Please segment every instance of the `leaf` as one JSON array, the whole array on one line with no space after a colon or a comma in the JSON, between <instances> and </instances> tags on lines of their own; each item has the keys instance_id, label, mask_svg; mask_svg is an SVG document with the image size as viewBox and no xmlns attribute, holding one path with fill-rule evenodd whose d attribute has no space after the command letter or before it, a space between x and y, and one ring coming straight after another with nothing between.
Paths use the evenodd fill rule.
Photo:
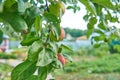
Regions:
<instances>
[{"instance_id":1,"label":"leaf","mask_svg":"<svg viewBox=\"0 0 120 80\"><path fill-rule=\"evenodd\" d=\"M32 45L33 42L39 40L39 37L35 36L35 34L31 32L32 33L27 33L29 34L25 35L25 39L24 37L23 42L22 40L20 44L23 46L27 46ZM34 36L34 37L33 38L33 36Z\"/></svg>"},{"instance_id":2,"label":"leaf","mask_svg":"<svg viewBox=\"0 0 120 80\"><path fill-rule=\"evenodd\" d=\"M42 41L35 41L30 47L28 53L28 59L31 61L37 61L38 59L39 52L42 50Z\"/></svg>"},{"instance_id":3,"label":"leaf","mask_svg":"<svg viewBox=\"0 0 120 80\"><path fill-rule=\"evenodd\" d=\"M3 37L3 33L1 29L0 31L0 44L2 43Z\"/></svg>"},{"instance_id":4,"label":"leaf","mask_svg":"<svg viewBox=\"0 0 120 80\"><path fill-rule=\"evenodd\" d=\"M2 13L4 8L4 1L0 0L0 13Z\"/></svg>"},{"instance_id":5,"label":"leaf","mask_svg":"<svg viewBox=\"0 0 120 80\"><path fill-rule=\"evenodd\" d=\"M18 0L18 12L23 13L25 12L26 8L26 6L24 0Z\"/></svg>"},{"instance_id":6,"label":"leaf","mask_svg":"<svg viewBox=\"0 0 120 80\"><path fill-rule=\"evenodd\" d=\"M38 60L36 65L39 66L41 66L42 67L47 65L54 61L54 57L55 53L51 50L47 48L48 49L44 49L44 47L41 52L39 54Z\"/></svg>"},{"instance_id":7,"label":"leaf","mask_svg":"<svg viewBox=\"0 0 120 80\"><path fill-rule=\"evenodd\" d=\"M49 43L51 50L53 50L57 55L58 49L58 45L54 42L49 42Z\"/></svg>"},{"instance_id":8,"label":"leaf","mask_svg":"<svg viewBox=\"0 0 120 80\"><path fill-rule=\"evenodd\" d=\"M96 9L93 3L89 0L79 0L80 2L84 4L89 11L96 16L97 16Z\"/></svg>"},{"instance_id":9,"label":"leaf","mask_svg":"<svg viewBox=\"0 0 120 80\"><path fill-rule=\"evenodd\" d=\"M89 15L86 15L82 18L86 21L88 21L89 17Z\"/></svg>"},{"instance_id":10,"label":"leaf","mask_svg":"<svg viewBox=\"0 0 120 80\"><path fill-rule=\"evenodd\" d=\"M100 41L100 37L99 39L100 36L95 36L92 38L96 41Z\"/></svg>"},{"instance_id":11,"label":"leaf","mask_svg":"<svg viewBox=\"0 0 120 80\"><path fill-rule=\"evenodd\" d=\"M67 6L67 9L73 9L75 7L71 6Z\"/></svg>"},{"instance_id":12,"label":"leaf","mask_svg":"<svg viewBox=\"0 0 120 80\"><path fill-rule=\"evenodd\" d=\"M50 36L51 40L56 41L58 41L58 37L56 32L53 30L50 32Z\"/></svg>"},{"instance_id":13,"label":"leaf","mask_svg":"<svg viewBox=\"0 0 120 80\"><path fill-rule=\"evenodd\" d=\"M89 21L89 23L93 25L97 23L97 18L95 17L91 17Z\"/></svg>"},{"instance_id":14,"label":"leaf","mask_svg":"<svg viewBox=\"0 0 120 80\"><path fill-rule=\"evenodd\" d=\"M41 20L40 16L36 16L35 23L34 21L35 28L37 32L42 31L42 18Z\"/></svg>"},{"instance_id":15,"label":"leaf","mask_svg":"<svg viewBox=\"0 0 120 80\"><path fill-rule=\"evenodd\" d=\"M52 27L51 37L55 37L53 39L56 41L58 41L60 34L60 20L54 15L49 13L45 13L43 18L49 23L53 26L49 26Z\"/></svg>"},{"instance_id":16,"label":"leaf","mask_svg":"<svg viewBox=\"0 0 120 80\"><path fill-rule=\"evenodd\" d=\"M112 4L111 0L92 0L92 2L102 6L106 8L108 8L114 10L117 8Z\"/></svg>"},{"instance_id":17,"label":"leaf","mask_svg":"<svg viewBox=\"0 0 120 80\"><path fill-rule=\"evenodd\" d=\"M6 7L8 11L11 7L16 1L17 0L5 0L5 5L4 3L5 9Z\"/></svg>"},{"instance_id":18,"label":"leaf","mask_svg":"<svg viewBox=\"0 0 120 80\"><path fill-rule=\"evenodd\" d=\"M27 79L25 80L39 80L39 79L37 75L33 75L31 76Z\"/></svg>"},{"instance_id":19,"label":"leaf","mask_svg":"<svg viewBox=\"0 0 120 80\"><path fill-rule=\"evenodd\" d=\"M89 23L88 22L87 27L89 30L91 29L94 29L94 24Z\"/></svg>"},{"instance_id":20,"label":"leaf","mask_svg":"<svg viewBox=\"0 0 120 80\"><path fill-rule=\"evenodd\" d=\"M22 32L23 30L27 30L28 28L28 27L25 20L18 14L16 13L5 12L7 13L2 13L0 14L0 18L4 20L6 22L10 24L8 25L12 25L11 26L14 30L14 31L18 32Z\"/></svg>"},{"instance_id":21,"label":"leaf","mask_svg":"<svg viewBox=\"0 0 120 80\"><path fill-rule=\"evenodd\" d=\"M20 42L22 43L19 43L23 46L29 46L30 45L35 41L39 40L39 38L37 37L31 37L27 38Z\"/></svg>"},{"instance_id":22,"label":"leaf","mask_svg":"<svg viewBox=\"0 0 120 80\"><path fill-rule=\"evenodd\" d=\"M54 27L56 26L52 27L52 31L50 32L50 36L51 40L58 41L59 41L60 33L60 26L58 26Z\"/></svg>"},{"instance_id":23,"label":"leaf","mask_svg":"<svg viewBox=\"0 0 120 80\"><path fill-rule=\"evenodd\" d=\"M66 49L72 52L74 51L69 47L63 44L61 44L61 47Z\"/></svg>"},{"instance_id":24,"label":"leaf","mask_svg":"<svg viewBox=\"0 0 120 80\"><path fill-rule=\"evenodd\" d=\"M11 80L25 80L31 76L36 70L37 69L36 64L36 62L31 62L28 60L25 61L16 66L13 70L11 76Z\"/></svg>"},{"instance_id":25,"label":"leaf","mask_svg":"<svg viewBox=\"0 0 120 80\"><path fill-rule=\"evenodd\" d=\"M41 3L44 3L44 1L42 0L37 0Z\"/></svg>"},{"instance_id":26,"label":"leaf","mask_svg":"<svg viewBox=\"0 0 120 80\"><path fill-rule=\"evenodd\" d=\"M88 32L86 34L88 39L90 36L93 32L93 31L94 30L90 29L86 31Z\"/></svg>"},{"instance_id":27,"label":"leaf","mask_svg":"<svg viewBox=\"0 0 120 80\"><path fill-rule=\"evenodd\" d=\"M100 46L100 44L96 44L98 43L94 44L95 49L96 48L99 48Z\"/></svg>"},{"instance_id":28,"label":"leaf","mask_svg":"<svg viewBox=\"0 0 120 80\"><path fill-rule=\"evenodd\" d=\"M47 76L51 71L52 69L52 65L49 64L49 65L43 67L39 67L38 72L38 74L39 80L46 80Z\"/></svg>"},{"instance_id":29,"label":"leaf","mask_svg":"<svg viewBox=\"0 0 120 80\"><path fill-rule=\"evenodd\" d=\"M65 54L63 54L64 57L71 62L73 62L73 60L69 55Z\"/></svg>"},{"instance_id":30,"label":"leaf","mask_svg":"<svg viewBox=\"0 0 120 80\"><path fill-rule=\"evenodd\" d=\"M60 20L54 15L50 13L44 13L43 17L47 22L51 23L56 26L56 24L60 24Z\"/></svg>"},{"instance_id":31,"label":"leaf","mask_svg":"<svg viewBox=\"0 0 120 80\"><path fill-rule=\"evenodd\" d=\"M94 29L94 32L101 34L104 34L104 32L103 32L99 29Z\"/></svg>"},{"instance_id":32,"label":"leaf","mask_svg":"<svg viewBox=\"0 0 120 80\"><path fill-rule=\"evenodd\" d=\"M107 29L103 22L100 22L98 25L99 28L103 30L107 30Z\"/></svg>"},{"instance_id":33,"label":"leaf","mask_svg":"<svg viewBox=\"0 0 120 80\"><path fill-rule=\"evenodd\" d=\"M2 20L3 25L0 26L3 28L0 28L2 32L11 37L13 37L15 33L15 32L11 26L11 25L3 21ZM16 35L16 37L17 37L17 36Z\"/></svg>"},{"instance_id":34,"label":"leaf","mask_svg":"<svg viewBox=\"0 0 120 80\"><path fill-rule=\"evenodd\" d=\"M60 4L58 2L54 2L54 3L49 5L49 13L50 13L56 16L57 17L61 16L60 15Z\"/></svg>"}]
</instances>

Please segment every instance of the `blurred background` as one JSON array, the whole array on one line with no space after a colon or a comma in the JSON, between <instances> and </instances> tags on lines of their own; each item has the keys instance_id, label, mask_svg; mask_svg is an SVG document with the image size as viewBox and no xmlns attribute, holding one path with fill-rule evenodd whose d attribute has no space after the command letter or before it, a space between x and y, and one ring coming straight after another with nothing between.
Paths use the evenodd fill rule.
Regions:
<instances>
[{"instance_id":1,"label":"blurred background","mask_svg":"<svg viewBox=\"0 0 120 80\"><path fill-rule=\"evenodd\" d=\"M74 29L68 28L64 28L64 29L66 33L66 38L62 41L57 44L63 44L67 45L73 49L73 52L70 52L64 49L62 52L63 53L69 54L72 57L73 61L74 62L71 62L67 61L67 63L64 67L63 69L56 69L55 72L52 73L53 77L57 80L120 80L120 56L120 49L119 51L120 44L119 40L114 40L108 43L107 40L98 47L94 47L92 44L91 39L86 37L86 30ZM0 50L0 80L10 80L10 75L13 68L22 61L26 59L27 55L27 47L22 47L20 44L20 40L19 42L17 38L10 38L6 35L3 36L3 41L0 48L4 45L4 50Z\"/></svg>"}]
</instances>

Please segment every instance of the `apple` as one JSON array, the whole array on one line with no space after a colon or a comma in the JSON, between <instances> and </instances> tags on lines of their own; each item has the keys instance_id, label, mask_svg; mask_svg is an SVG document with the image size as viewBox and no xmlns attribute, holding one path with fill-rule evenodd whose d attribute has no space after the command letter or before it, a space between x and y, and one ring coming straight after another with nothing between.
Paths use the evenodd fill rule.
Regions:
<instances>
[{"instance_id":1,"label":"apple","mask_svg":"<svg viewBox=\"0 0 120 80\"><path fill-rule=\"evenodd\" d=\"M63 28L61 28L60 31L60 40L63 40L65 37L65 32Z\"/></svg>"},{"instance_id":2,"label":"apple","mask_svg":"<svg viewBox=\"0 0 120 80\"><path fill-rule=\"evenodd\" d=\"M64 57L65 56L62 56L59 52L57 55L59 61L64 65L65 65L67 61Z\"/></svg>"},{"instance_id":3,"label":"apple","mask_svg":"<svg viewBox=\"0 0 120 80\"><path fill-rule=\"evenodd\" d=\"M62 11L62 14L64 14L66 9L64 3L60 2L59 2L60 7Z\"/></svg>"}]
</instances>

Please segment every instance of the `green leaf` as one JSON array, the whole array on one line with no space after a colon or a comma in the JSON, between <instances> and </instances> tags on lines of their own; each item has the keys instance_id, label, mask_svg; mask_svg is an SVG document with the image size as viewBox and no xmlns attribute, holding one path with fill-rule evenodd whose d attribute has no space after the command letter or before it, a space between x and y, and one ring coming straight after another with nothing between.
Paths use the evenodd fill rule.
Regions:
<instances>
[{"instance_id":1,"label":"green leaf","mask_svg":"<svg viewBox=\"0 0 120 80\"><path fill-rule=\"evenodd\" d=\"M100 41L100 37L99 39L100 36L95 36L93 37L95 41Z\"/></svg>"},{"instance_id":2,"label":"green leaf","mask_svg":"<svg viewBox=\"0 0 120 80\"><path fill-rule=\"evenodd\" d=\"M54 29L50 32L50 36L51 40L56 41L58 41L59 38L56 31Z\"/></svg>"},{"instance_id":3,"label":"green leaf","mask_svg":"<svg viewBox=\"0 0 120 80\"><path fill-rule=\"evenodd\" d=\"M11 26L11 25L3 21L2 20L3 25L1 25L1 28L0 28L2 32L11 37L13 37L15 33L15 32ZM16 37L17 37L17 36L16 35Z\"/></svg>"},{"instance_id":4,"label":"green leaf","mask_svg":"<svg viewBox=\"0 0 120 80\"><path fill-rule=\"evenodd\" d=\"M60 20L54 15L50 13L45 13L43 18L49 23L53 26L49 26L52 27L51 38L52 36L55 41L58 41L60 34Z\"/></svg>"},{"instance_id":5,"label":"green leaf","mask_svg":"<svg viewBox=\"0 0 120 80\"><path fill-rule=\"evenodd\" d=\"M50 36L51 40L58 41L59 41L60 33L60 26L58 26L54 27L56 26L52 27L52 31L50 32Z\"/></svg>"},{"instance_id":6,"label":"green leaf","mask_svg":"<svg viewBox=\"0 0 120 80\"><path fill-rule=\"evenodd\" d=\"M39 66L38 73L39 80L46 80L47 76L50 72L52 69L52 65L46 65L48 66L40 67Z\"/></svg>"},{"instance_id":7,"label":"green leaf","mask_svg":"<svg viewBox=\"0 0 120 80\"><path fill-rule=\"evenodd\" d=\"M44 13L43 17L47 22L51 23L55 26L57 25L55 24L60 24L60 20L54 15L50 13Z\"/></svg>"},{"instance_id":8,"label":"green leaf","mask_svg":"<svg viewBox=\"0 0 120 80\"><path fill-rule=\"evenodd\" d=\"M41 66L42 67L47 65L54 61L54 57L55 53L51 50L47 48L48 49L43 48L39 54L38 60L36 65L39 66Z\"/></svg>"},{"instance_id":9,"label":"green leaf","mask_svg":"<svg viewBox=\"0 0 120 80\"><path fill-rule=\"evenodd\" d=\"M28 60L25 61L16 66L13 70L11 76L11 80L25 80L31 76L32 74L33 76L33 74L36 70L37 69L36 64L36 62L31 62Z\"/></svg>"},{"instance_id":10,"label":"green leaf","mask_svg":"<svg viewBox=\"0 0 120 80\"><path fill-rule=\"evenodd\" d=\"M100 22L98 25L99 28L103 30L107 30L107 29L103 22Z\"/></svg>"},{"instance_id":11,"label":"green leaf","mask_svg":"<svg viewBox=\"0 0 120 80\"><path fill-rule=\"evenodd\" d=\"M28 27L25 20L18 14L16 13L11 13L8 12L0 14L0 18L2 19L11 25L12 28L17 32L22 32L23 30L27 30L28 28Z\"/></svg>"},{"instance_id":12,"label":"green leaf","mask_svg":"<svg viewBox=\"0 0 120 80\"><path fill-rule=\"evenodd\" d=\"M61 47L66 49L72 52L74 51L69 47L63 44L61 44Z\"/></svg>"},{"instance_id":13,"label":"green leaf","mask_svg":"<svg viewBox=\"0 0 120 80\"><path fill-rule=\"evenodd\" d=\"M97 23L97 21L96 17L91 17L89 21L89 23L93 25Z\"/></svg>"},{"instance_id":14,"label":"green leaf","mask_svg":"<svg viewBox=\"0 0 120 80\"><path fill-rule=\"evenodd\" d=\"M92 0L92 2L102 6L106 8L108 8L114 10L117 8L112 4L111 0Z\"/></svg>"},{"instance_id":15,"label":"green leaf","mask_svg":"<svg viewBox=\"0 0 120 80\"><path fill-rule=\"evenodd\" d=\"M44 1L42 0L37 0L41 3L44 3Z\"/></svg>"},{"instance_id":16,"label":"green leaf","mask_svg":"<svg viewBox=\"0 0 120 80\"><path fill-rule=\"evenodd\" d=\"M96 9L93 3L89 0L79 0L80 2L84 4L89 11L96 16L97 16Z\"/></svg>"},{"instance_id":17,"label":"green leaf","mask_svg":"<svg viewBox=\"0 0 120 80\"><path fill-rule=\"evenodd\" d=\"M71 6L67 6L67 9L73 9L75 7Z\"/></svg>"},{"instance_id":18,"label":"green leaf","mask_svg":"<svg viewBox=\"0 0 120 80\"><path fill-rule=\"evenodd\" d=\"M25 80L39 80L39 79L37 75L33 75L31 76L27 79Z\"/></svg>"},{"instance_id":19,"label":"green leaf","mask_svg":"<svg viewBox=\"0 0 120 80\"><path fill-rule=\"evenodd\" d=\"M40 16L36 16L35 23L34 21L35 28L37 32L42 31L42 20Z\"/></svg>"},{"instance_id":20,"label":"green leaf","mask_svg":"<svg viewBox=\"0 0 120 80\"><path fill-rule=\"evenodd\" d=\"M88 39L90 36L93 32L93 31L94 30L90 29L86 31L88 32L86 34Z\"/></svg>"},{"instance_id":21,"label":"green leaf","mask_svg":"<svg viewBox=\"0 0 120 80\"><path fill-rule=\"evenodd\" d=\"M23 42L22 40L20 44L23 46L27 46L32 45L33 42L39 40L39 37L35 36L35 34L31 32L32 33L27 33L29 34L25 35L25 39L24 37ZM33 38L33 36L34 36L34 37Z\"/></svg>"},{"instance_id":22,"label":"green leaf","mask_svg":"<svg viewBox=\"0 0 120 80\"><path fill-rule=\"evenodd\" d=\"M99 48L100 46L101 45L97 43L95 44L94 45L95 48Z\"/></svg>"},{"instance_id":23,"label":"green leaf","mask_svg":"<svg viewBox=\"0 0 120 80\"><path fill-rule=\"evenodd\" d=\"M88 22L87 27L89 30L91 29L94 29L94 24L89 23Z\"/></svg>"},{"instance_id":24,"label":"green leaf","mask_svg":"<svg viewBox=\"0 0 120 80\"><path fill-rule=\"evenodd\" d=\"M54 2L54 3L49 5L49 13L50 13L56 16L57 17L61 16L60 15L60 6L58 2Z\"/></svg>"},{"instance_id":25,"label":"green leaf","mask_svg":"<svg viewBox=\"0 0 120 80\"><path fill-rule=\"evenodd\" d=\"M2 43L3 37L3 33L1 29L0 31L0 44Z\"/></svg>"},{"instance_id":26,"label":"green leaf","mask_svg":"<svg viewBox=\"0 0 120 80\"><path fill-rule=\"evenodd\" d=\"M89 17L89 15L86 15L82 18L86 21L88 21Z\"/></svg>"},{"instance_id":27,"label":"green leaf","mask_svg":"<svg viewBox=\"0 0 120 80\"><path fill-rule=\"evenodd\" d=\"M94 33L95 32L99 34L104 34L104 32L99 29L94 29Z\"/></svg>"},{"instance_id":28,"label":"green leaf","mask_svg":"<svg viewBox=\"0 0 120 80\"><path fill-rule=\"evenodd\" d=\"M25 12L26 8L26 6L24 0L18 0L18 12L23 13Z\"/></svg>"},{"instance_id":29,"label":"green leaf","mask_svg":"<svg viewBox=\"0 0 120 80\"><path fill-rule=\"evenodd\" d=\"M73 60L69 55L65 54L63 54L64 57L71 62L73 62Z\"/></svg>"},{"instance_id":30,"label":"green leaf","mask_svg":"<svg viewBox=\"0 0 120 80\"><path fill-rule=\"evenodd\" d=\"M37 61L38 59L39 52L42 50L42 41L35 41L30 47L28 53L28 59L31 61Z\"/></svg>"},{"instance_id":31,"label":"green leaf","mask_svg":"<svg viewBox=\"0 0 120 80\"><path fill-rule=\"evenodd\" d=\"M0 0L0 13L2 13L4 8L4 1L2 0Z\"/></svg>"},{"instance_id":32,"label":"green leaf","mask_svg":"<svg viewBox=\"0 0 120 80\"><path fill-rule=\"evenodd\" d=\"M53 50L57 55L58 49L58 45L54 42L49 42L49 43L51 50Z\"/></svg>"},{"instance_id":33,"label":"green leaf","mask_svg":"<svg viewBox=\"0 0 120 80\"><path fill-rule=\"evenodd\" d=\"M105 35L101 35L99 36L95 36L93 37L95 41L99 41L104 40L106 36Z\"/></svg>"},{"instance_id":34,"label":"green leaf","mask_svg":"<svg viewBox=\"0 0 120 80\"><path fill-rule=\"evenodd\" d=\"M16 1L17 0L5 0L5 4L4 5L7 10L9 10Z\"/></svg>"}]
</instances>

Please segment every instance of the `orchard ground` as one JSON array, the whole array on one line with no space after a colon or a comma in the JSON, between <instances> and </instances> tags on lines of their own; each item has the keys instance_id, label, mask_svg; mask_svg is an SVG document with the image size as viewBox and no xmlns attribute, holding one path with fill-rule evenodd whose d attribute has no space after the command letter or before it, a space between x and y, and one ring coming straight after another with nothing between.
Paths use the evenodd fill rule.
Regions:
<instances>
[{"instance_id":1,"label":"orchard ground","mask_svg":"<svg viewBox=\"0 0 120 80\"><path fill-rule=\"evenodd\" d=\"M99 48L88 47L80 48L72 53L66 50L63 50L63 53L65 53L69 54L73 58L73 62L67 62L63 69L59 69L55 70L56 71L51 74L55 77L55 80L120 80L120 65L119 63L120 59L120 55L119 53L113 54L109 54L109 52L107 50L107 45L104 45ZM9 54L14 55L18 58L12 59L10 57L6 59L5 58L6 57L1 57L1 55L0 56L0 58L4 58L5 59L0 59L0 60L4 60L6 64L2 64L4 63L0 62L0 79L6 80L10 80L10 73L12 70L14 66L11 66L10 62L11 63L15 61L18 63L26 58L26 50L28 49L22 48L18 48L20 49L16 49ZM5 54L6 53L1 53L1 54ZM8 56L7 54L6 56Z\"/></svg>"}]
</instances>

